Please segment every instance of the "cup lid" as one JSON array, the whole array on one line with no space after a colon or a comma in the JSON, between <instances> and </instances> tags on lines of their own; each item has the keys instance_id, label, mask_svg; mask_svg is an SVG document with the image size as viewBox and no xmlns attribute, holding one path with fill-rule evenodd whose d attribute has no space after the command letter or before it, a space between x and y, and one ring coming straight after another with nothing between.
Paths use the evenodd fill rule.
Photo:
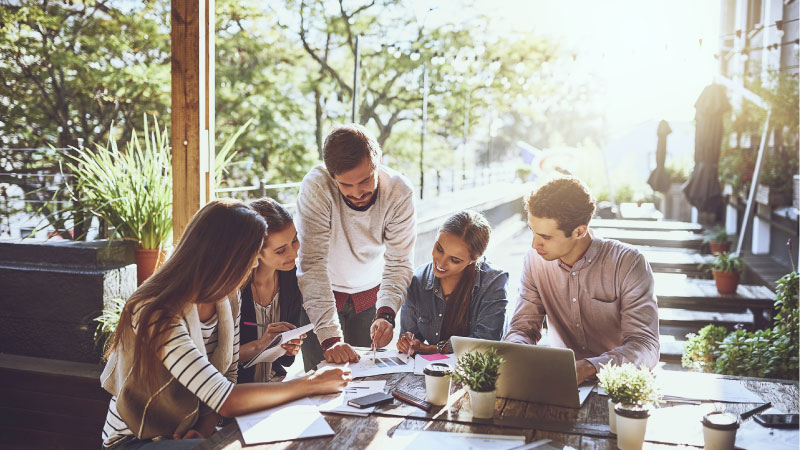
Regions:
<instances>
[{"instance_id":1,"label":"cup lid","mask_svg":"<svg viewBox=\"0 0 800 450\"><path fill-rule=\"evenodd\" d=\"M728 412L712 412L703 416L702 423L706 427L719 430L735 430L739 428L740 424L740 415Z\"/></svg>"},{"instance_id":2,"label":"cup lid","mask_svg":"<svg viewBox=\"0 0 800 450\"><path fill-rule=\"evenodd\" d=\"M451 371L451 366L445 363L432 363L423 368L423 372L425 375L438 376L447 376Z\"/></svg>"}]
</instances>

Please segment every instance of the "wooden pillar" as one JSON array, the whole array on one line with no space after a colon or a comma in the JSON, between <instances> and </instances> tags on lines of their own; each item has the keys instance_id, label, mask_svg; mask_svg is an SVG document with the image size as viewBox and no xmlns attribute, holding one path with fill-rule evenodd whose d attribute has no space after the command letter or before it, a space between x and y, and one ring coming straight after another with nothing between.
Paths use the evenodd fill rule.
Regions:
<instances>
[{"instance_id":1,"label":"wooden pillar","mask_svg":"<svg viewBox=\"0 0 800 450\"><path fill-rule=\"evenodd\" d=\"M171 0L171 39L172 131L173 203L173 239L176 244L190 219L199 208L213 198L214 120L214 0Z\"/></svg>"}]
</instances>

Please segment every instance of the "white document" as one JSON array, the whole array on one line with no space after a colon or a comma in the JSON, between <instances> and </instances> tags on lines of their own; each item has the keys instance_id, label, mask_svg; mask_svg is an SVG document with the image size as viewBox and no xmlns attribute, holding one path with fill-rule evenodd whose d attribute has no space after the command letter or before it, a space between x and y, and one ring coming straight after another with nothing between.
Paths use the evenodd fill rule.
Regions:
<instances>
[{"instance_id":1,"label":"white document","mask_svg":"<svg viewBox=\"0 0 800 450\"><path fill-rule=\"evenodd\" d=\"M414 358L415 362L415 367L414 374L419 375L424 375L423 369L429 364L434 363L444 363L450 365L451 369L455 369L456 360L453 354L444 355L440 354L428 355L416 354Z\"/></svg>"},{"instance_id":2,"label":"white document","mask_svg":"<svg viewBox=\"0 0 800 450\"><path fill-rule=\"evenodd\" d=\"M247 445L333 435L334 432L313 403L307 397L278 407L237 417L236 420L244 440Z\"/></svg>"},{"instance_id":3,"label":"white document","mask_svg":"<svg viewBox=\"0 0 800 450\"><path fill-rule=\"evenodd\" d=\"M243 366L244 368L248 368L258 363L267 362L273 362L285 354L286 350L281 346L285 343L291 340L297 339L303 334L307 333L313 329L313 324L309 324L304 326L283 332L273 338L267 347L266 347Z\"/></svg>"},{"instance_id":4,"label":"white document","mask_svg":"<svg viewBox=\"0 0 800 450\"><path fill-rule=\"evenodd\" d=\"M525 436L519 435L488 435L465 433L411 430L407 429L396 429L392 437L392 448L437 448L441 449L448 448L457 448L461 450L476 450L480 449L505 450L525 444Z\"/></svg>"},{"instance_id":5,"label":"white document","mask_svg":"<svg viewBox=\"0 0 800 450\"><path fill-rule=\"evenodd\" d=\"M378 349L375 353L375 358L373 361L373 351L369 349L359 348L353 348L361 357L359 362L355 363L335 364L324 361L319 364L317 368L328 367L332 367L349 368L352 372L352 377L354 378L394 373L414 372L414 358L409 358L396 350L386 349Z\"/></svg>"},{"instance_id":6,"label":"white document","mask_svg":"<svg viewBox=\"0 0 800 450\"><path fill-rule=\"evenodd\" d=\"M665 396L706 401L718 401L736 403L765 403L760 397L745 387L737 380L718 378L710 374L703 374L661 370L656 372L656 381Z\"/></svg>"},{"instance_id":7,"label":"white document","mask_svg":"<svg viewBox=\"0 0 800 450\"><path fill-rule=\"evenodd\" d=\"M343 388L340 394L332 398L330 396L318 397L311 397L311 401L318 401L319 411L325 413L331 413L362 416L366 416L374 412L375 407L363 408L357 408L346 405L349 400L367 395L384 391L386 380L370 380L368 381L351 381L347 386Z\"/></svg>"}]
</instances>

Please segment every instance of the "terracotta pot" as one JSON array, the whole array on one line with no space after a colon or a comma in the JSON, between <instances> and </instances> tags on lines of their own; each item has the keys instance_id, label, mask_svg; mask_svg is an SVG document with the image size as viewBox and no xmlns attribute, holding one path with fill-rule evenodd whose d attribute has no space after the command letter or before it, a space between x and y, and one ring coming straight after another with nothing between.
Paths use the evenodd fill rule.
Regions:
<instances>
[{"instance_id":1,"label":"terracotta pot","mask_svg":"<svg viewBox=\"0 0 800 450\"><path fill-rule=\"evenodd\" d=\"M729 252L730 246L730 242L726 241L720 242L714 242L709 242L710 252L715 255L718 254L725 253Z\"/></svg>"},{"instance_id":2,"label":"terracotta pot","mask_svg":"<svg viewBox=\"0 0 800 450\"><path fill-rule=\"evenodd\" d=\"M728 272L715 270L711 270L716 284L717 289L720 294L735 294L739 283L739 272Z\"/></svg>"},{"instance_id":3,"label":"terracotta pot","mask_svg":"<svg viewBox=\"0 0 800 450\"><path fill-rule=\"evenodd\" d=\"M145 280L151 276L154 272L163 262L166 256L166 250L148 249L135 249L135 261L137 265L137 285L141 285Z\"/></svg>"}]
</instances>

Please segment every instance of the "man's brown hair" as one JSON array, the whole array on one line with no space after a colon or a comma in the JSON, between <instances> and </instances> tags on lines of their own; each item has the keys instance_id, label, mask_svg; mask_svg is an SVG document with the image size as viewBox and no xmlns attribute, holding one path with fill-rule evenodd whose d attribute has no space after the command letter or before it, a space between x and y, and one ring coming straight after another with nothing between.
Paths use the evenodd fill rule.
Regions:
<instances>
[{"instance_id":1,"label":"man's brown hair","mask_svg":"<svg viewBox=\"0 0 800 450\"><path fill-rule=\"evenodd\" d=\"M550 181L528 195L525 201L525 210L534 217L555 219L559 229L563 231L566 236L570 236L574 229L580 225L587 225L595 212L595 201L586 185L576 178L572 177L562 177Z\"/></svg>"},{"instance_id":2,"label":"man's brown hair","mask_svg":"<svg viewBox=\"0 0 800 450\"><path fill-rule=\"evenodd\" d=\"M348 124L335 127L326 137L323 148L323 159L327 169L332 176L351 170L361 164L364 159L368 157L372 170L378 166L381 155L381 149L379 144L361 124Z\"/></svg>"}]
</instances>

